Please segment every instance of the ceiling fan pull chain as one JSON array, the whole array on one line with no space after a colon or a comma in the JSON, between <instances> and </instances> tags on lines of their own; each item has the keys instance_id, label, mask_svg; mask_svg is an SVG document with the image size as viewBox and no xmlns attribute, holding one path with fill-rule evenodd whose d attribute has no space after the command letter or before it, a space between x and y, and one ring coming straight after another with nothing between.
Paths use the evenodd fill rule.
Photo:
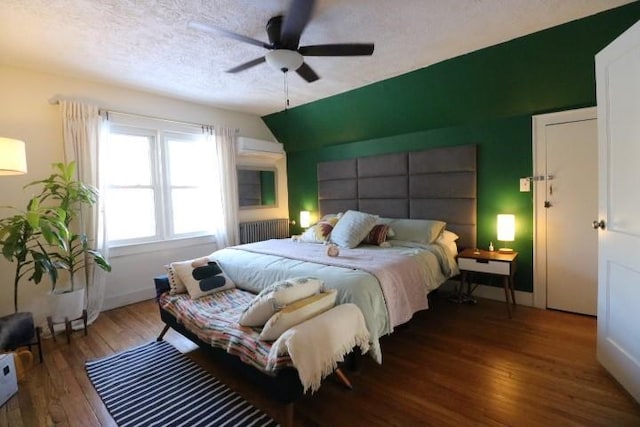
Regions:
<instances>
[{"instance_id":1,"label":"ceiling fan pull chain","mask_svg":"<svg viewBox=\"0 0 640 427\"><path fill-rule=\"evenodd\" d=\"M288 109L289 105L289 96L288 87L287 72L283 72L284 76L284 83L285 103L285 111Z\"/></svg>"}]
</instances>

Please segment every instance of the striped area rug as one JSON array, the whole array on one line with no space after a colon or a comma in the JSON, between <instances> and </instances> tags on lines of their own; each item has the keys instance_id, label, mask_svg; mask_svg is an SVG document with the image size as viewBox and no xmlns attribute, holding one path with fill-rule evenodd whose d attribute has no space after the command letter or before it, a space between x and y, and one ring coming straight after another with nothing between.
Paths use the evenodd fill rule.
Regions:
<instances>
[{"instance_id":1,"label":"striped area rug","mask_svg":"<svg viewBox=\"0 0 640 427\"><path fill-rule=\"evenodd\" d=\"M278 426L275 421L231 390L166 341L154 342L101 359L86 362L86 369L90 379L118 426L254 426Z\"/></svg>"}]
</instances>

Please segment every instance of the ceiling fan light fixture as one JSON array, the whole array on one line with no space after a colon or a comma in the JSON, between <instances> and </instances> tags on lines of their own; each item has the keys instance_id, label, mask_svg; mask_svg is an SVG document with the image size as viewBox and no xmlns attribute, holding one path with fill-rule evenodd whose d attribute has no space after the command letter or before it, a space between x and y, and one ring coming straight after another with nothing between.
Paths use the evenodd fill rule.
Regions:
<instances>
[{"instance_id":1,"label":"ceiling fan light fixture","mask_svg":"<svg viewBox=\"0 0 640 427\"><path fill-rule=\"evenodd\" d=\"M270 66L282 72L295 71L303 64L304 60L302 55L296 51L287 49L274 49L265 54L266 61Z\"/></svg>"}]
</instances>

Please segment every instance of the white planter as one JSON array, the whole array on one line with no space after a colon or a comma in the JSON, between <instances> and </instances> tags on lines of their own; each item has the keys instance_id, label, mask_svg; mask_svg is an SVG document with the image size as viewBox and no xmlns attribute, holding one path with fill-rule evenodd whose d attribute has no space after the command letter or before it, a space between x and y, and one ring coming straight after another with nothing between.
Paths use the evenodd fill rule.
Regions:
<instances>
[{"instance_id":1,"label":"white planter","mask_svg":"<svg viewBox=\"0 0 640 427\"><path fill-rule=\"evenodd\" d=\"M61 323L65 321L65 319L72 320L81 317L85 306L85 287L80 287L82 288L73 291L59 292L61 293L55 292L50 293L49 298L50 305L49 310L53 323Z\"/></svg>"}]
</instances>

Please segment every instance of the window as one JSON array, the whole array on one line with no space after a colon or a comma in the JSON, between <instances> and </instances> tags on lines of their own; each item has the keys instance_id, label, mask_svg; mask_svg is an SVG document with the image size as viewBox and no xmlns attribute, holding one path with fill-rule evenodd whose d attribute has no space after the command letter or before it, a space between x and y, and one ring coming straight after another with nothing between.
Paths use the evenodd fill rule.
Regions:
<instances>
[{"instance_id":1,"label":"window","mask_svg":"<svg viewBox=\"0 0 640 427\"><path fill-rule=\"evenodd\" d=\"M108 158L105 165L107 178L106 206L107 238L111 246L115 246L164 241L211 234L213 220L214 146L207 142L205 135L196 126L158 126L166 123L158 120L141 119L139 124L131 120L112 120L106 153ZM148 122L157 125L151 129Z\"/></svg>"}]
</instances>

